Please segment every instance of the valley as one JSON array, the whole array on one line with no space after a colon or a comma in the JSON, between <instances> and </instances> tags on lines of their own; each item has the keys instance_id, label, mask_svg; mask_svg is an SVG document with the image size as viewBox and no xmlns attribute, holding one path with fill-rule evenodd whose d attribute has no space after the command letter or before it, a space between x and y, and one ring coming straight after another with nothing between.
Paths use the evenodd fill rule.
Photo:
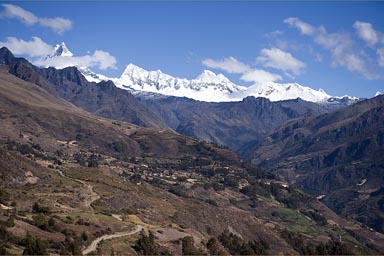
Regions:
<instances>
[{"instance_id":1,"label":"valley","mask_svg":"<svg viewBox=\"0 0 384 256\"><path fill-rule=\"evenodd\" d=\"M371 114L370 123L380 124L382 96L333 112L323 106L299 100L286 101L273 103L266 99L250 97L235 103L207 103L175 98L143 99L118 88L111 82L89 83L76 68L57 69L40 69L2 48L0 56L4 64L0 65L0 171L1 179L0 202L2 206L0 218L0 251L15 254L153 254L202 254L219 255L242 254L384 254L384 235L353 219L340 216L323 204L332 195L326 187L317 194L301 192L311 180L309 175L302 180L290 180L294 176L280 160L272 161L274 153L293 164L303 163L298 169L304 170L307 154L297 155L299 162L290 153L308 149L280 151L279 143L295 140L296 131L308 122L320 131L320 137L330 134L327 129L320 129L320 123L333 127L346 118L351 125L357 112L359 117ZM364 127L345 129L341 125L338 139L343 142L338 152L351 152L361 156L355 168L367 167L367 174L380 178L380 170L371 168L373 164L381 166L380 157L368 153L380 149L381 130L371 125L372 130L378 131L375 141L368 144L372 151L360 151L360 143L347 150L343 135L351 132L361 136ZM363 196L382 200L382 191L377 189L382 183L358 174L351 182L366 192ZM264 145L273 165L257 162L254 153ZM266 170L259 168L230 151L228 147L233 148ZM324 164L331 169L338 160L330 153ZM313 135L302 128L302 138ZM320 200L315 197L323 193L328 195ZM272 138L267 137L273 129L277 129ZM351 115L342 112L351 107ZM244 127L251 127L241 137ZM324 152L318 143L314 148ZM351 161L347 154L342 160ZM272 145L266 144L274 140L278 141Z\"/></svg>"}]
</instances>

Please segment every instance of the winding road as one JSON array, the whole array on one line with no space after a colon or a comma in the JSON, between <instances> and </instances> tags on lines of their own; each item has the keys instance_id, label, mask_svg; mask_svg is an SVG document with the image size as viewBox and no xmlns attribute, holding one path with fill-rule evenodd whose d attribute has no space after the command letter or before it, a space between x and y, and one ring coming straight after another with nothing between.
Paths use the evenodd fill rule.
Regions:
<instances>
[{"instance_id":1,"label":"winding road","mask_svg":"<svg viewBox=\"0 0 384 256\"><path fill-rule=\"evenodd\" d=\"M118 232L113 234L106 235L96 238L86 249L82 250L82 254L85 255L86 255L96 250L99 243L105 240L127 236L135 234L139 232L145 228L141 225L137 225L135 229L131 231L122 232Z\"/></svg>"},{"instance_id":2,"label":"winding road","mask_svg":"<svg viewBox=\"0 0 384 256\"><path fill-rule=\"evenodd\" d=\"M143 225L137 224L139 225L136 225L135 229L130 231L118 232L112 234L104 235L93 240L91 244L86 248L82 251L82 255L86 255L96 250L99 243L105 240L113 239L136 234L137 233L144 229ZM78 179L69 177L64 174L61 170L57 170L60 176L68 178L73 180L81 184L86 187L89 192L87 196L87 197L84 198L84 203L85 207L90 209L93 210L91 204L95 201L99 199L100 199L100 195L96 193L93 189L93 186L89 184L85 181ZM113 215L113 217L121 221L122 221L121 216L119 215Z\"/></svg>"},{"instance_id":3,"label":"winding road","mask_svg":"<svg viewBox=\"0 0 384 256\"><path fill-rule=\"evenodd\" d=\"M58 172L60 176L65 177L72 180L77 182L81 184L85 187L86 187L89 192L84 199L84 203L83 201L85 207L90 209L93 210L91 204L97 200L100 199L100 195L96 193L93 189L93 186L82 180L70 177L65 175L61 170L57 169L57 173Z\"/></svg>"}]
</instances>

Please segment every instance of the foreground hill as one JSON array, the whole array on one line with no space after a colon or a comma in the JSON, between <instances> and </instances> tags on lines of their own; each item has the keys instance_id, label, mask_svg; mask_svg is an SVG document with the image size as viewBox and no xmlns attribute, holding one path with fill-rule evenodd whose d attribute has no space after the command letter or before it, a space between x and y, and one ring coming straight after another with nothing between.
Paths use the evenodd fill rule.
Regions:
<instances>
[{"instance_id":1,"label":"foreground hill","mask_svg":"<svg viewBox=\"0 0 384 256\"><path fill-rule=\"evenodd\" d=\"M316 196L321 196L324 203L339 213L356 219L379 231L384 233L383 197L384 171L384 159L382 155L384 151L384 96L380 95L375 98L363 101L335 112L308 119L302 118L291 121L279 128L263 140L252 144L242 152L257 165L267 168L284 177L289 182Z\"/></svg>"},{"instance_id":2,"label":"foreground hill","mask_svg":"<svg viewBox=\"0 0 384 256\"><path fill-rule=\"evenodd\" d=\"M1 64L0 69L0 166L1 184L0 249L7 253L43 254L47 252L65 254L89 253L96 249L99 254L171 253L176 254L276 254L280 253L351 254L384 253L384 236L367 230L355 223L344 220L313 198L277 180L271 175L240 160L230 151L180 135L171 131L152 128L142 128L125 122L101 118L78 108L65 100L35 84L24 81L8 73L9 66ZM142 229L147 230L149 235L138 232Z\"/></svg>"}]
</instances>

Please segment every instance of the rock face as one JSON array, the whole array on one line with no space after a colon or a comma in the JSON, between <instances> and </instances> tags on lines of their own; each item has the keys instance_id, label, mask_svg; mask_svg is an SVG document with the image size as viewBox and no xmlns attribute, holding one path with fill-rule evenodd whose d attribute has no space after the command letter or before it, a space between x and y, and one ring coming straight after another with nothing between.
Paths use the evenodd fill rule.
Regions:
<instances>
[{"instance_id":1,"label":"rock face","mask_svg":"<svg viewBox=\"0 0 384 256\"><path fill-rule=\"evenodd\" d=\"M384 96L380 95L372 99L366 100L337 111L312 118L300 118L291 121L276 130L263 140L252 143L241 152L256 165L272 170L276 173L281 175L288 181L314 195L326 195L323 200L330 207L338 212L355 217L379 231L383 232L383 215L382 211L383 203L382 189L384 182L384 159L382 155L384 151ZM362 206L369 209L369 217L363 214Z\"/></svg>"},{"instance_id":2,"label":"rock face","mask_svg":"<svg viewBox=\"0 0 384 256\"><path fill-rule=\"evenodd\" d=\"M303 101L299 99L279 102L272 102L265 98L248 97L239 102L226 102L216 103L200 102L185 98L175 97L165 97L161 98L157 97L144 97L140 100L154 112L163 117L166 123L173 129L179 133L215 143L219 145L227 146L236 151L251 141L264 136L270 131L289 120L304 115L309 116L313 116L327 112L327 109L317 104Z\"/></svg>"}]
</instances>

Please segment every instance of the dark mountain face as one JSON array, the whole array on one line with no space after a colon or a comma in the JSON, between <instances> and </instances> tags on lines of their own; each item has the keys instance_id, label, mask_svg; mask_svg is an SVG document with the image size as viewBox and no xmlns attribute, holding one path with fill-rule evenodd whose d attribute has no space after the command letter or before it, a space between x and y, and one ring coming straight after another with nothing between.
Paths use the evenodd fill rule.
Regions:
<instances>
[{"instance_id":1,"label":"dark mountain face","mask_svg":"<svg viewBox=\"0 0 384 256\"><path fill-rule=\"evenodd\" d=\"M377 230L384 232L382 221L377 221L383 218L382 209L382 196L371 194L382 189L384 182L384 159L382 155L384 151L384 96L378 96L372 99L365 100L338 111L312 118L301 118L291 121L276 130L263 140L248 146L243 152L254 164L272 170L276 173L282 175L288 181L314 195L326 195L323 200L329 206L336 211L363 221ZM369 209L369 216L362 216L368 212L361 210L362 204Z\"/></svg>"},{"instance_id":2,"label":"dark mountain face","mask_svg":"<svg viewBox=\"0 0 384 256\"><path fill-rule=\"evenodd\" d=\"M10 73L26 81L34 83L48 91L62 97L77 106L103 117L111 118L125 121L146 127L150 126L163 128L168 127L161 118L156 117L147 107L142 104L131 94L127 91L118 88L110 81L95 83L88 82L78 70L74 67L70 67L60 70L52 68L37 68L24 59L20 58L15 58L5 47L0 50L0 59L5 64L9 66Z\"/></svg>"},{"instance_id":3,"label":"dark mountain face","mask_svg":"<svg viewBox=\"0 0 384 256\"><path fill-rule=\"evenodd\" d=\"M237 151L244 145L250 141L258 139L266 134L271 130L291 119L300 116L314 116L328 111L320 105L300 100L294 100L279 102L272 102L264 98L260 98L248 97L239 102L210 103L196 101L184 98L173 97L151 98L142 98L141 101L145 103L151 110L164 118L168 125L179 133L218 144L227 146L233 150Z\"/></svg>"}]
</instances>

